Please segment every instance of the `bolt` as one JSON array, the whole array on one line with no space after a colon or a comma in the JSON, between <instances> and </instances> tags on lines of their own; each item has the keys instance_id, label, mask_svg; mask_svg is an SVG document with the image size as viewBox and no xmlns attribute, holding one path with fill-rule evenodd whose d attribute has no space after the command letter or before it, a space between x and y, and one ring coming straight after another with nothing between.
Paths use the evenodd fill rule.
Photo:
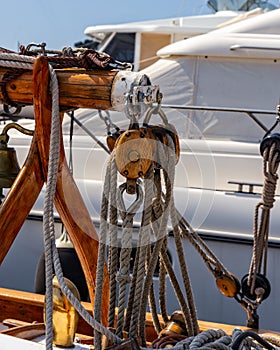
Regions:
<instances>
[{"instance_id":1,"label":"bolt","mask_svg":"<svg viewBox=\"0 0 280 350\"><path fill-rule=\"evenodd\" d=\"M137 162L140 158L140 154L135 150L133 150L129 152L128 157L129 161L135 163L133 162Z\"/></svg>"}]
</instances>

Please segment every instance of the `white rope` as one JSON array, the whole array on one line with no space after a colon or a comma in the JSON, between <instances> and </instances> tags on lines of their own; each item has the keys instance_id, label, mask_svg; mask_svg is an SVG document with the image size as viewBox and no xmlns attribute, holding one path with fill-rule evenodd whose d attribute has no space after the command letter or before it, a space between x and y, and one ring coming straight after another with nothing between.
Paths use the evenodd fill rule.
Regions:
<instances>
[{"instance_id":1,"label":"white rope","mask_svg":"<svg viewBox=\"0 0 280 350\"><path fill-rule=\"evenodd\" d=\"M33 69L33 65L35 58L30 56L14 54L6 53L0 53L0 66L5 67L19 69L26 69L31 70Z\"/></svg>"},{"instance_id":2,"label":"white rope","mask_svg":"<svg viewBox=\"0 0 280 350\"><path fill-rule=\"evenodd\" d=\"M63 293L81 316L95 329L99 332L103 334L109 339L116 342L120 342L121 340L105 327L95 320L84 308L69 289L64 280L58 252L55 243L54 221L53 204L56 187L57 174L58 170L60 153L60 127L58 83L56 75L52 67L49 65L51 81L52 101L52 117L49 162L45 198L43 223L45 242L46 266L46 350L53 350L53 337L52 314L53 309L52 294L52 280L53 276L52 263L53 261L56 276L57 276L59 284Z\"/></svg>"},{"instance_id":3,"label":"white rope","mask_svg":"<svg viewBox=\"0 0 280 350\"><path fill-rule=\"evenodd\" d=\"M46 282L46 350L52 350L53 346L53 298L52 287L53 271L52 264L53 258L52 249L55 239L54 218L53 205L56 188L57 175L58 171L60 151L60 128L59 105L59 93L57 77L53 69L49 66L52 97L52 117L51 128L50 143L49 162L46 187L43 218L43 226L45 250L45 260Z\"/></svg>"},{"instance_id":4,"label":"white rope","mask_svg":"<svg viewBox=\"0 0 280 350\"><path fill-rule=\"evenodd\" d=\"M15 61L20 62L33 63L35 59L35 58L31 56L23 55L8 53L0 53L0 60ZM21 66L20 68L22 68ZM33 69L32 67L31 69Z\"/></svg>"},{"instance_id":5,"label":"white rope","mask_svg":"<svg viewBox=\"0 0 280 350\"><path fill-rule=\"evenodd\" d=\"M0 66L4 67L13 68L20 68L32 70L33 68L33 64L21 62L17 62L11 61L0 60Z\"/></svg>"}]
</instances>

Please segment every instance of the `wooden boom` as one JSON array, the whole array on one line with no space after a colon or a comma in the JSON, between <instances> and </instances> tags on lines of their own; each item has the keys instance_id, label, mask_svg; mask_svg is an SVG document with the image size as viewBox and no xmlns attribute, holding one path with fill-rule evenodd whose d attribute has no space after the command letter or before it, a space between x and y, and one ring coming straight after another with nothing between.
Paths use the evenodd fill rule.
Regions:
<instances>
[{"instance_id":1,"label":"wooden boom","mask_svg":"<svg viewBox=\"0 0 280 350\"><path fill-rule=\"evenodd\" d=\"M128 71L87 71L84 69L60 69L56 70L59 84L59 105L65 109L75 108L110 109L123 111L127 94L134 85L141 85L141 82L147 82L147 78L144 74ZM16 78L6 83L6 90L10 99L14 102L29 105L33 105L33 97L34 89L33 84L32 71L28 71L20 75ZM7 68L0 67L0 79L3 85L3 78L10 70ZM0 101L5 102L3 92L0 88Z\"/></svg>"}]
</instances>

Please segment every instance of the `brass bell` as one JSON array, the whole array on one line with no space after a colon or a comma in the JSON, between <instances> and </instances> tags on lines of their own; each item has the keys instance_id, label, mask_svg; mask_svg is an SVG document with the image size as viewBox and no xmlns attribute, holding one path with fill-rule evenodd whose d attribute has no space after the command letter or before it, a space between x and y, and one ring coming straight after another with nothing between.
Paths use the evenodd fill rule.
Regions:
<instances>
[{"instance_id":1,"label":"brass bell","mask_svg":"<svg viewBox=\"0 0 280 350\"><path fill-rule=\"evenodd\" d=\"M9 139L8 132L11 128L13 128L26 135L32 136L34 132L31 130L29 130L16 123L9 123L4 127L0 136L0 188L10 188L12 185L20 170L17 158L15 148L8 147L8 143Z\"/></svg>"},{"instance_id":2,"label":"brass bell","mask_svg":"<svg viewBox=\"0 0 280 350\"><path fill-rule=\"evenodd\" d=\"M61 290L58 280L56 276L54 276L52 285L53 287L53 344L58 347L68 348L72 348L74 345L74 340L76 331L78 325L79 315L72 304L68 300ZM68 279L64 277L64 280L67 286L75 297L80 301L80 295L78 290L74 283ZM45 300L44 311L44 321L46 324L46 302Z\"/></svg>"},{"instance_id":3,"label":"brass bell","mask_svg":"<svg viewBox=\"0 0 280 350\"><path fill-rule=\"evenodd\" d=\"M12 185L20 170L20 169L17 158L15 149L7 146L7 135L0 134L0 188L10 188Z\"/></svg>"}]
</instances>

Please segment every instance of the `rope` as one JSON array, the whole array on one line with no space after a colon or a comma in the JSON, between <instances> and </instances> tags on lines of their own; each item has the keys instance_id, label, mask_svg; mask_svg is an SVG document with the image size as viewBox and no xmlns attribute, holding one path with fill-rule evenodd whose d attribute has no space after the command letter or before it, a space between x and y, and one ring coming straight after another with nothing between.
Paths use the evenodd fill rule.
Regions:
<instances>
[{"instance_id":1,"label":"rope","mask_svg":"<svg viewBox=\"0 0 280 350\"><path fill-rule=\"evenodd\" d=\"M210 272L216 277L223 274L230 276L230 274L217 257L210 249L201 238L198 234L185 219L181 216L179 216L179 224L183 234L189 241L197 251L200 256L201 256ZM177 215L181 215L178 213L177 211Z\"/></svg>"},{"instance_id":2,"label":"rope","mask_svg":"<svg viewBox=\"0 0 280 350\"><path fill-rule=\"evenodd\" d=\"M161 167L167 171L165 172L170 172L170 177L165 177L167 190L167 196L164 208L162 212L158 211L157 214L161 215L155 220L155 215L152 221L152 227L153 231L156 241L154 245L150 261L149 262L149 267L144 284L143 289L141 300L141 307L139 321L139 333L143 343L145 343L145 318L146 306L148 298L149 292L151 288L153 280L153 276L163 243L166 236L167 226L170 210L170 198L172 190L174 179L174 170L172 170L175 165L172 158L170 162L167 161L167 157L164 151L162 143L158 143L159 149L158 151ZM153 317L154 323L155 325L159 323L159 321ZM155 210L155 204L152 209ZM155 313L152 314L155 316ZM158 199L158 195L156 198Z\"/></svg>"},{"instance_id":3,"label":"rope","mask_svg":"<svg viewBox=\"0 0 280 350\"><path fill-rule=\"evenodd\" d=\"M108 323L109 327L114 327L115 317L116 300L117 296L116 287L117 283L116 280L118 265L119 258L118 257L118 221L117 200L116 196L117 188L117 169L116 164L114 161L111 165L111 188L110 195L111 193L110 219L109 234L110 232L109 251L109 258L108 265L109 275L113 277L110 280L110 293L109 310Z\"/></svg>"},{"instance_id":4,"label":"rope","mask_svg":"<svg viewBox=\"0 0 280 350\"><path fill-rule=\"evenodd\" d=\"M11 68L11 70L6 72L3 76L0 84L1 86L1 90L3 97L3 103L11 106L16 107L18 104L12 101L9 97L6 88L6 84L29 70L33 69L34 58L26 56L20 56L16 54L8 53L0 53L0 66L4 67Z\"/></svg>"},{"instance_id":5,"label":"rope","mask_svg":"<svg viewBox=\"0 0 280 350\"><path fill-rule=\"evenodd\" d=\"M104 184L104 188L102 198L102 202L100 220L100 234L99 241L98 256L96 278L96 291L102 290L104 278L104 265L106 249L107 229L108 204L109 200L110 186L110 182L111 168L113 155L110 160L109 165L106 172ZM101 320L102 293L95 293L94 310L94 316L99 323ZM95 330L94 335L94 345L96 349L101 349L101 334Z\"/></svg>"},{"instance_id":6,"label":"rope","mask_svg":"<svg viewBox=\"0 0 280 350\"><path fill-rule=\"evenodd\" d=\"M93 328L104 334L110 339L120 342L118 338L104 327L87 313L80 303L71 292L67 286L64 280L59 257L58 252L55 246L55 240L53 203L56 187L56 182L59 162L60 150L60 128L59 107L58 82L54 70L49 66L50 72L52 96L52 122L51 129L50 150L48 172L45 197L43 223L46 260L46 345L46 350L52 350L53 335L52 314L53 310L52 291L52 280L53 276L52 261L62 292L83 318L90 323Z\"/></svg>"},{"instance_id":7,"label":"rope","mask_svg":"<svg viewBox=\"0 0 280 350\"><path fill-rule=\"evenodd\" d=\"M46 262L46 349L51 350L53 337L52 320L52 287L53 267L63 293L80 314L95 330L95 346L97 350L101 349L101 333L116 344L121 342L124 321L126 301L126 287L130 280L130 260L132 245L133 218L142 203L142 196L136 205L126 209L121 199L121 193L115 194L117 173L113 154L109 168L103 195L101 221L101 227L96 288L100 295L96 293L94 317L90 316L68 288L64 280L55 241L53 213L53 202L55 193L60 149L60 126L57 78L53 68L67 63L58 63L58 58L52 58L49 68L52 94L52 119L49 164L45 196L43 225ZM274 349L266 341L245 333L230 347L228 337L221 331L210 330L193 336L198 330L196 315L187 268L184 258L180 233L184 232L200 253L210 269L217 271L227 272L208 248L202 244L192 229L185 220L180 217L175 207L172 189L174 178L173 168L169 171L174 163L174 155L168 154L167 165L168 171L163 171L166 187L165 203L158 199L157 203L153 203L152 178L152 170L144 183L145 189L144 208L137 257L137 263L134 276L135 282L135 289L130 289L136 301L130 314L130 324L129 331L132 337L136 337L138 328L145 345L145 323L141 321L145 313L148 295L150 296L153 312L153 316L157 331L161 328L156 316L152 282L158 253L161 257L161 269L160 276L165 277L165 271L169 274L170 279L184 314L188 333L191 337L181 340L172 348L177 349L206 349L210 348L223 349L227 348L237 349L247 336L253 338L269 349ZM264 248L260 251L256 245L252 265L253 274L260 267L266 255L267 241L267 231L269 224L269 211L273 206L276 183L278 178L276 172L278 167L277 156L273 151L265 155L267 167L264 163L265 177L265 183L262 201L257 207L255 221L256 235ZM104 264L106 249L108 212L110 209L110 253L109 260L110 284L110 324L113 325L113 318L116 301L116 286L119 282L119 308L116 335L100 324L102 288L104 272ZM34 57L16 55L8 53L0 53L0 65L19 70L12 73L8 72L2 81L2 88L8 82L24 72L33 68ZM167 253L166 227L169 214L171 218L178 256L181 262L181 271L189 305L186 303ZM121 254L119 275L117 272L117 206L121 207L120 214L123 220L123 235L122 239L123 247ZM100 59L94 52L84 55L82 64L86 67L92 67L99 64L103 68L112 62L108 57ZM152 254L147 247L150 242L150 227L157 238ZM168 318L165 304L162 300L160 304L165 318ZM263 209L261 223L258 228L258 212L259 208ZM158 212L151 226L149 224L153 213ZM165 288L164 283L161 283L161 293L163 298ZM77 60L69 59L68 63L78 65ZM145 266L146 262L150 264L145 277ZM161 160L162 164L166 164L166 160ZM10 103L8 95L5 100ZM247 341L251 347L253 342Z\"/></svg>"},{"instance_id":8,"label":"rope","mask_svg":"<svg viewBox=\"0 0 280 350\"><path fill-rule=\"evenodd\" d=\"M52 317L53 304L52 291L53 266L63 293L78 311L79 313L92 327L97 329L108 337L116 342L122 341L93 319L82 306L69 289L64 281L58 253L55 244L55 239L53 203L56 187L56 182L59 162L60 146L60 127L59 104L59 93L57 77L52 67L49 65L50 75L50 84L52 95L52 119L50 141L50 148L49 163L45 196L44 206L43 225L44 242L46 255L45 263L46 277L46 349L51 350L53 338ZM34 61L33 57L20 56L12 54L0 53L0 65L20 69L33 69L33 64L25 63ZM17 61L15 62L9 62L10 59Z\"/></svg>"},{"instance_id":9,"label":"rope","mask_svg":"<svg viewBox=\"0 0 280 350\"><path fill-rule=\"evenodd\" d=\"M60 151L60 128L59 105L59 93L57 77L53 69L49 66L50 76L50 84L52 95L52 119L50 141L50 149L48 171L44 205L43 222L43 226L45 250L46 291L46 350L52 349L53 337L53 306L52 283L53 276L52 259L53 261L52 246L55 240L54 219L53 204L56 188L56 183L58 170Z\"/></svg>"},{"instance_id":10,"label":"rope","mask_svg":"<svg viewBox=\"0 0 280 350\"><path fill-rule=\"evenodd\" d=\"M133 265L137 270L135 287L134 304L133 303L132 317L129 331L132 337L136 337L136 332L139 315L140 304L142 304L141 298L144 276L145 278L145 267L148 245L150 242L150 222L152 206L151 205L153 197L153 168L151 167L144 179L144 194L145 192L144 205L141 226L139 238L139 243L138 247L139 251L139 257L137 265Z\"/></svg>"},{"instance_id":11,"label":"rope","mask_svg":"<svg viewBox=\"0 0 280 350\"><path fill-rule=\"evenodd\" d=\"M186 262L185 260L185 256L182 244L181 235L179 228L179 220L178 213L175 206L174 198L172 194L171 201L171 212L170 212L173 229L174 238L177 250L177 254L180 262L180 267L184 286L187 297L192 323L192 335L199 333L199 328L197 320L196 311L195 305L192 293L192 289L190 281Z\"/></svg>"},{"instance_id":12,"label":"rope","mask_svg":"<svg viewBox=\"0 0 280 350\"><path fill-rule=\"evenodd\" d=\"M125 316L125 311L127 294L126 287L131 281L130 274L130 259L132 248L133 221L133 218L142 203L142 192L140 200L134 203L127 209L125 207L119 190L118 203L122 213L123 221L123 233L121 242L120 267L119 272L117 275L117 282L119 282L119 306L117 318L116 334L121 337L122 335ZM141 186L137 186L139 192L140 190ZM127 186L124 184L123 188Z\"/></svg>"},{"instance_id":13,"label":"rope","mask_svg":"<svg viewBox=\"0 0 280 350\"><path fill-rule=\"evenodd\" d=\"M256 282L257 274L260 273L263 265L263 274L266 275L267 263L268 237L269 231L270 211L273 206L275 199L276 186L278 178L277 172L279 164L278 159L278 152L275 141L270 147L266 147L263 153L263 163L264 183L261 201L256 206L254 220L254 239L253 250L250 267L248 280L248 284L251 288L251 294L254 294L254 291ZM260 221L259 223L259 213L260 209L262 210Z\"/></svg>"},{"instance_id":14,"label":"rope","mask_svg":"<svg viewBox=\"0 0 280 350\"><path fill-rule=\"evenodd\" d=\"M170 350L214 350L212 349L221 350L239 350L237 349L248 350L255 349L259 350L264 349L273 350L276 348L272 345L274 340L273 338L271 343L253 331L245 331L243 332L239 329L234 329L231 336L227 335L222 329L210 329L208 330L204 331L195 336L189 337L177 334L161 337L153 341L151 347L156 349L163 348L167 348ZM151 349L152 348L140 348L143 350Z\"/></svg>"}]
</instances>

